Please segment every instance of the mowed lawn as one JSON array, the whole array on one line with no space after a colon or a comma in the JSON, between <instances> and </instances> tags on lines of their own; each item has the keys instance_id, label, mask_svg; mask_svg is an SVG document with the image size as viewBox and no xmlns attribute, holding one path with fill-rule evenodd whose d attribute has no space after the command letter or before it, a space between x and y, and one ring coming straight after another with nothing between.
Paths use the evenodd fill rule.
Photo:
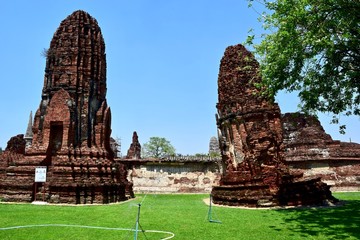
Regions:
<instances>
[{"instance_id":1,"label":"mowed lawn","mask_svg":"<svg viewBox=\"0 0 360 240\"><path fill-rule=\"evenodd\" d=\"M191 194L179 195L137 195L136 199L121 204L74 206L52 205L13 204L0 203L0 239L90 239L98 240L107 239L135 239L134 231L117 229L134 229L138 212L138 204L141 203L140 220L140 226L145 230L153 230L171 232L175 235L174 239L257 239L287 239L360 239L360 192L354 193L334 193L336 197L345 202L343 206L324 208L265 209L245 209L222 207L213 207L211 212L213 220L220 220L222 223L212 223L207 220L209 208L203 201L208 195ZM168 233L154 232L138 232L138 239L162 239L172 236ZM22 226L18 228L4 230L5 227ZM81 226L103 227L105 228L85 228ZM28 225L42 225L32 227Z\"/></svg>"}]
</instances>

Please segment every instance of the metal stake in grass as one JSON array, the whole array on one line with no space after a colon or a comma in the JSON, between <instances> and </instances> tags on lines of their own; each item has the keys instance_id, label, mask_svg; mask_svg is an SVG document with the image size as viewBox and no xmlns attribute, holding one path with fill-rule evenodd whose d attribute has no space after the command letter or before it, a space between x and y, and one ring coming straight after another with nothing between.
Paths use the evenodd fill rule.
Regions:
<instances>
[{"instance_id":1,"label":"metal stake in grass","mask_svg":"<svg viewBox=\"0 0 360 240\"><path fill-rule=\"evenodd\" d=\"M140 214L141 204L139 204L141 203L137 204L138 208L138 212L135 226L134 236L134 240L137 240L138 239L138 235L139 229L140 228L143 233L146 239L146 237L145 232L140 224Z\"/></svg>"},{"instance_id":2,"label":"metal stake in grass","mask_svg":"<svg viewBox=\"0 0 360 240\"><path fill-rule=\"evenodd\" d=\"M212 210L212 196L210 193L210 201L208 213L208 221L212 223L219 223L221 224L222 222L218 220L213 219L212 216L213 211ZM215 216L215 213L214 214Z\"/></svg>"},{"instance_id":3,"label":"metal stake in grass","mask_svg":"<svg viewBox=\"0 0 360 240\"><path fill-rule=\"evenodd\" d=\"M137 205L138 206L138 210L136 222L135 226L134 235L134 240L137 240L138 239L138 235L139 229L140 228L144 235L147 240L147 238L145 234L145 230L143 230L142 226L140 224L140 211L142 202L144 201L147 195L145 195L145 196L141 203L135 205Z\"/></svg>"}]
</instances>

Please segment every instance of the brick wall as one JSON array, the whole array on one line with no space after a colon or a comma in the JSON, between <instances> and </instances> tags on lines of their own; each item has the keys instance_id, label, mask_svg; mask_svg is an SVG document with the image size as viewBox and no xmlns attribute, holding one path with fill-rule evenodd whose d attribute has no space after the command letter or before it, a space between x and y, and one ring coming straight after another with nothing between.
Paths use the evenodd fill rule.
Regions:
<instances>
[{"instance_id":1,"label":"brick wall","mask_svg":"<svg viewBox=\"0 0 360 240\"><path fill-rule=\"evenodd\" d=\"M210 193L213 185L217 185L220 178L220 170L218 164L215 162L170 162L154 161L156 162L149 162L134 166L133 168L128 170L128 179L133 182L133 190L136 192L171 193Z\"/></svg>"}]
</instances>

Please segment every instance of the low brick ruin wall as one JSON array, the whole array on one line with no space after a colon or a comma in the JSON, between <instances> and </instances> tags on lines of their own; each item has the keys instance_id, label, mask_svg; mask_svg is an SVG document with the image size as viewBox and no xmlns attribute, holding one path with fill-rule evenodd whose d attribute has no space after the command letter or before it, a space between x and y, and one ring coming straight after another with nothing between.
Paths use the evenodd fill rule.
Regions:
<instances>
[{"instance_id":1,"label":"low brick ruin wall","mask_svg":"<svg viewBox=\"0 0 360 240\"><path fill-rule=\"evenodd\" d=\"M321 177L324 182L331 186L331 191L360 191L360 144L352 142L344 142L337 140L333 140L331 136L326 133L319 120L314 116L307 115L300 113L285 113L282 117L283 130L285 149L285 159L290 168L294 170L303 172L305 176L312 176Z\"/></svg>"},{"instance_id":2,"label":"low brick ruin wall","mask_svg":"<svg viewBox=\"0 0 360 240\"><path fill-rule=\"evenodd\" d=\"M163 161L158 161L146 162L133 165L128 172L128 179L133 182L133 191L138 193L210 193L213 185L218 185L221 175L221 171L217 162L185 162ZM341 159L325 160L285 161L292 171L299 171L303 172L305 177L321 177L324 182L331 186L331 191L360 191L360 162Z\"/></svg>"},{"instance_id":3,"label":"low brick ruin wall","mask_svg":"<svg viewBox=\"0 0 360 240\"><path fill-rule=\"evenodd\" d=\"M157 161L155 162L148 162L133 166L128 172L128 179L133 182L133 191L139 193L149 193L147 192L156 193L210 193L213 185L216 185L220 179L220 172L218 164L215 162L167 162Z\"/></svg>"},{"instance_id":4,"label":"low brick ruin wall","mask_svg":"<svg viewBox=\"0 0 360 240\"><path fill-rule=\"evenodd\" d=\"M331 191L360 191L360 161L356 160L345 160L335 159L333 160L318 160L296 161L287 161L287 163L293 171L302 171L304 174L304 176L317 176L321 177L322 181L326 183L331 186Z\"/></svg>"}]
</instances>

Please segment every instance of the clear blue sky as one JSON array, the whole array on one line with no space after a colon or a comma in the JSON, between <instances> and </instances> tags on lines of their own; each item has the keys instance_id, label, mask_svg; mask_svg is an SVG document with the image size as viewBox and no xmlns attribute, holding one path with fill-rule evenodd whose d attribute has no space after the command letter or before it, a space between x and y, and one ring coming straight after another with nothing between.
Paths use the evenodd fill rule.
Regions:
<instances>
[{"instance_id":1,"label":"clear blue sky","mask_svg":"<svg viewBox=\"0 0 360 240\"><path fill-rule=\"evenodd\" d=\"M107 99L112 111L112 136L121 138L123 155L131 144L132 132L137 130L141 144L145 143L153 136L166 137L180 154L206 153L208 149L209 139L216 134L215 118L217 98L217 78L220 60L226 47L245 41L249 28L259 29L258 15L254 9L248 8L246 0L160 0L156 1L136 0L30 0L9 0L1 2L0 15L1 32L0 43L1 52L0 65L1 92L0 97L0 146L4 149L11 136L25 132L30 111L35 112L39 106L43 84L45 60L41 55L42 50L49 47L50 41L60 22L74 11L80 9L86 11L98 20L105 40L107 57ZM339 140L360 142L359 131L359 117L342 118L348 130L346 135L339 135L338 126L329 124L331 117L321 115L320 119L326 131ZM294 95L280 94L277 98L283 112L297 111L298 99Z\"/></svg>"}]
</instances>

